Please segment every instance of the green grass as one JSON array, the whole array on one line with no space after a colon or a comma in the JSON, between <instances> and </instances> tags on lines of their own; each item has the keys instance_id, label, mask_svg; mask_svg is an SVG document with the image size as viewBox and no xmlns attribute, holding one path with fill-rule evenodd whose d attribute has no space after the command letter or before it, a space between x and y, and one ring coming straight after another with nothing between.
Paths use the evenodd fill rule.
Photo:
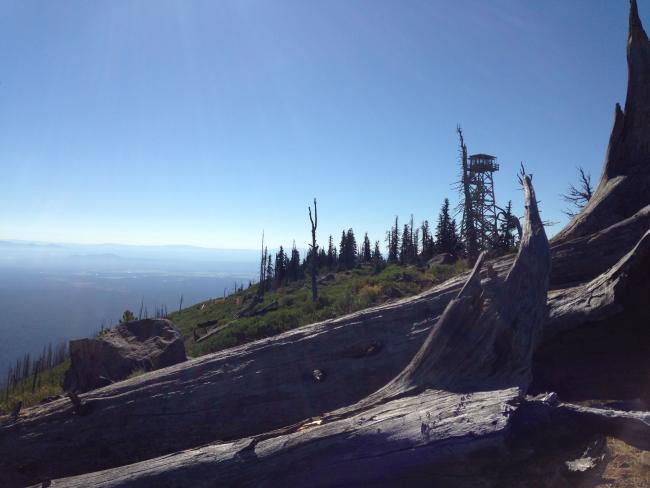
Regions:
<instances>
[{"instance_id":1,"label":"green grass","mask_svg":"<svg viewBox=\"0 0 650 488\"><path fill-rule=\"evenodd\" d=\"M69 366L69 360L66 361L48 370L43 371L39 376L36 387L32 394L32 387L33 381L31 377L19 382L16 388L10 391L7 399L7 389L0 389L0 410L6 413L10 412L14 404L19 401L23 401L23 408L37 404L45 398L52 396L62 395L64 392L61 386L65 372Z\"/></svg>"},{"instance_id":2,"label":"green grass","mask_svg":"<svg viewBox=\"0 0 650 488\"><path fill-rule=\"evenodd\" d=\"M178 312L172 313L169 317L182 332L188 354L195 356L217 351L276 334L307 324L336 317L386 302L396 295L411 296L447 279L466 269L466 262L460 261L453 265L435 265L427 269L392 265L374 275L370 267L364 266L335 274L335 280L319 285L319 297L317 302L312 301L309 280L299 281L265 293L264 300L257 309L277 301L279 309L256 317L237 318L237 313L249 303L257 293L257 285L228 297L203 302ZM205 341L198 343L194 341L194 329L200 337L213 326L231 324ZM198 324L208 321L218 322L206 328L197 328Z\"/></svg>"}]
</instances>

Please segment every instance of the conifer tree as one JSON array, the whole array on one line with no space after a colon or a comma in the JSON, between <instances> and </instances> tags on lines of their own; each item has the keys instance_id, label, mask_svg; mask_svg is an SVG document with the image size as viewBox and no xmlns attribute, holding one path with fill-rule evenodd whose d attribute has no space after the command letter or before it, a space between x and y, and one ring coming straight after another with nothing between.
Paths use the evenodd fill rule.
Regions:
<instances>
[{"instance_id":1,"label":"conifer tree","mask_svg":"<svg viewBox=\"0 0 650 488\"><path fill-rule=\"evenodd\" d=\"M399 263L399 255L400 243L399 236L398 217L396 216L394 225L389 232L387 236L388 246L388 262L392 264L393 263Z\"/></svg>"},{"instance_id":2,"label":"conifer tree","mask_svg":"<svg viewBox=\"0 0 650 488\"><path fill-rule=\"evenodd\" d=\"M415 229L415 231L413 234L412 245L412 249L411 253L412 255L412 259L414 263L417 262L419 253L419 233L420 229Z\"/></svg>"},{"instance_id":3,"label":"conifer tree","mask_svg":"<svg viewBox=\"0 0 650 488\"><path fill-rule=\"evenodd\" d=\"M327 255L326 262L327 266L330 271L334 270L336 268L337 260L337 252L336 248L333 244L333 238L331 234L330 234L329 238Z\"/></svg>"},{"instance_id":4,"label":"conifer tree","mask_svg":"<svg viewBox=\"0 0 650 488\"><path fill-rule=\"evenodd\" d=\"M267 258L266 273L265 272L266 281L265 285L267 289L271 289L274 277L274 270L272 262L272 254L268 254Z\"/></svg>"},{"instance_id":5,"label":"conifer tree","mask_svg":"<svg viewBox=\"0 0 650 488\"><path fill-rule=\"evenodd\" d=\"M280 287L285 283L286 273L286 257L284 251L283 246L280 246L279 250L275 258L275 281L277 286Z\"/></svg>"},{"instance_id":6,"label":"conifer tree","mask_svg":"<svg viewBox=\"0 0 650 488\"><path fill-rule=\"evenodd\" d=\"M405 265L413 263L413 246L412 237L413 235L409 224L405 224L403 229L400 250L399 260L400 264Z\"/></svg>"},{"instance_id":7,"label":"conifer tree","mask_svg":"<svg viewBox=\"0 0 650 488\"><path fill-rule=\"evenodd\" d=\"M431 233L428 220L425 220L421 226L421 239L422 245L421 256L422 260L426 262L434 255L435 251L435 242Z\"/></svg>"},{"instance_id":8,"label":"conifer tree","mask_svg":"<svg viewBox=\"0 0 650 488\"><path fill-rule=\"evenodd\" d=\"M347 244L347 234L345 230L343 230L341 236L339 247L339 253L338 257L339 269L345 269L346 256Z\"/></svg>"},{"instance_id":9,"label":"conifer tree","mask_svg":"<svg viewBox=\"0 0 650 488\"><path fill-rule=\"evenodd\" d=\"M289 281L297 281L300 276L300 254L297 248L294 239L291 253L291 257L289 261L288 268Z\"/></svg>"},{"instance_id":10,"label":"conifer tree","mask_svg":"<svg viewBox=\"0 0 650 488\"><path fill-rule=\"evenodd\" d=\"M375 273L379 273L383 268L385 264L380 249L379 241L376 241L372 255L371 260L373 267Z\"/></svg>"},{"instance_id":11,"label":"conifer tree","mask_svg":"<svg viewBox=\"0 0 650 488\"><path fill-rule=\"evenodd\" d=\"M342 268L348 270L354 268L356 265L357 254L358 250L355 236L352 228L342 232L341 244L339 254L339 263Z\"/></svg>"},{"instance_id":12,"label":"conifer tree","mask_svg":"<svg viewBox=\"0 0 650 488\"><path fill-rule=\"evenodd\" d=\"M512 214L512 202L509 201L503 213L502 222L500 225L498 235L498 248L507 252L513 250L516 246L516 238L513 231L517 228L513 224L513 219L517 218Z\"/></svg>"},{"instance_id":13,"label":"conifer tree","mask_svg":"<svg viewBox=\"0 0 650 488\"><path fill-rule=\"evenodd\" d=\"M364 236L364 240L361 255L361 260L366 263L370 262L372 258L371 246L369 238L367 232L366 232Z\"/></svg>"},{"instance_id":14,"label":"conifer tree","mask_svg":"<svg viewBox=\"0 0 650 488\"><path fill-rule=\"evenodd\" d=\"M449 213L449 200L445 197L438 219L436 231L436 248L437 252L443 252L455 254L458 249L458 239L455 220L451 220Z\"/></svg>"}]
</instances>

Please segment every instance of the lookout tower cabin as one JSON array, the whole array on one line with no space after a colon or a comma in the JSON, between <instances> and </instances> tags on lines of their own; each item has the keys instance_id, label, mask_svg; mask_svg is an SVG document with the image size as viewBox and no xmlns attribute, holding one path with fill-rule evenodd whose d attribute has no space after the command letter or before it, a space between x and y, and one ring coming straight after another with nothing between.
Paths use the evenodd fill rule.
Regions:
<instances>
[{"instance_id":1,"label":"lookout tower cabin","mask_svg":"<svg viewBox=\"0 0 650 488\"><path fill-rule=\"evenodd\" d=\"M469 156L469 171L474 172L480 173L481 172L491 173L499 170L499 166L496 162L497 157L486 154L475 154Z\"/></svg>"},{"instance_id":2,"label":"lookout tower cabin","mask_svg":"<svg viewBox=\"0 0 650 488\"><path fill-rule=\"evenodd\" d=\"M493 173L499 170L499 165L496 161L497 157L486 154L480 153L478 154L470 155L467 168L468 172L469 193L472 199L472 207L474 212L478 243L481 249L486 249L495 244L497 237L497 211L494 190Z\"/></svg>"}]
</instances>

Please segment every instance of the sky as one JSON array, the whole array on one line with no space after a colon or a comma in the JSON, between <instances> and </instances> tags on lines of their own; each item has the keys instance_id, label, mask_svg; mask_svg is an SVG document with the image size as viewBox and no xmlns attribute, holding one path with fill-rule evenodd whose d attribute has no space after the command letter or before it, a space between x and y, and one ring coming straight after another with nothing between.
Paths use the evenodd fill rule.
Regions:
<instances>
[{"instance_id":1,"label":"sky","mask_svg":"<svg viewBox=\"0 0 650 488\"><path fill-rule=\"evenodd\" d=\"M625 60L628 0L364 0L80 1L0 1L0 238L76 243L185 244L218 248L258 248L263 229L269 246L305 246L311 237L306 206L318 198L318 238L322 241L348 227L382 241L394 218L435 221L444 197L458 203L454 182L458 179L456 124L462 124L469 153L485 152L499 157L500 171L495 174L495 193L500 206L511 200L518 215L523 213L516 175L521 160L532 175L544 219L558 223L547 230L552 235L566 223L560 194L577 178L577 165L585 167L596 184L602 167L616 102L624 102L627 76ZM649 23L650 0L638 0L642 19Z\"/></svg>"}]
</instances>

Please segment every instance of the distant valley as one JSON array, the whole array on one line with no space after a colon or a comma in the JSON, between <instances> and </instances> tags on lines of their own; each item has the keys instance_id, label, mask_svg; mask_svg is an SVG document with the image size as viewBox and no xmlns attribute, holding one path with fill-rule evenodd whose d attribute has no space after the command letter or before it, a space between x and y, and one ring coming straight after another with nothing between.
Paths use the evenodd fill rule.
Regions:
<instances>
[{"instance_id":1,"label":"distant valley","mask_svg":"<svg viewBox=\"0 0 650 488\"><path fill-rule=\"evenodd\" d=\"M141 306L151 316L157 308L165 307L170 311L178 309L181 295L185 306L230 292L237 286L246 285L257 275L257 252L244 250L219 250L182 246L142 246L57 244L14 241L0 241L0 331L3 339L0 343L0 373L2 378L6 367L25 353L38 354L46 344L93 335L101 328L115 323L126 308L138 314Z\"/></svg>"}]
</instances>

